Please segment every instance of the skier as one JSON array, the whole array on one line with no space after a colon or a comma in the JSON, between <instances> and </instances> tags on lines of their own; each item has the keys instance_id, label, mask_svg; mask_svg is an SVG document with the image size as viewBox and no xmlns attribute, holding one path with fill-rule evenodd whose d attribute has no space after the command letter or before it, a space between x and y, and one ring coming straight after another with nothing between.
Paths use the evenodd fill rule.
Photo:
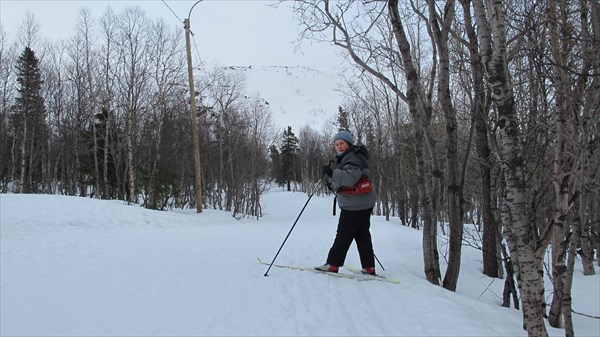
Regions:
<instances>
[{"instance_id":1,"label":"skier","mask_svg":"<svg viewBox=\"0 0 600 337\"><path fill-rule=\"evenodd\" d=\"M337 193L337 201L341 210L338 223L336 237L330 250L325 264L314 269L327 272L337 273L340 267L344 265L345 259L351 243L355 239L361 262L363 274L376 275L374 255L370 231L370 219L376 198L369 179L371 175L368 164L369 154L367 148L363 145L355 145L355 141L351 133L346 130L341 130L334 136L337 164L333 170L329 165L323 166L322 175L329 181L328 185Z\"/></svg>"}]
</instances>

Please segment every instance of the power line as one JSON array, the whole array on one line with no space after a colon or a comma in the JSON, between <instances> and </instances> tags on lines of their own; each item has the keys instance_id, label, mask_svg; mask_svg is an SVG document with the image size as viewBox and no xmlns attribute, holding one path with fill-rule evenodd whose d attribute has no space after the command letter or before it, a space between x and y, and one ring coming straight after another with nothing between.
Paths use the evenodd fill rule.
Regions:
<instances>
[{"instance_id":1,"label":"power line","mask_svg":"<svg viewBox=\"0 0 600 337\"><path fill-rule=\"evenodd\" d=\"M200 55L197 44L195 40L195 36L193 32L190 29L190 32L194 45L199 62L202 63L201 60ZM184 22L183 21L173 10L166 2L165 0L161 0L162 2L171 12L180 22Z\"/></svg>"},{"instance_id":2,"label":"power line","mask_svg":"<svg viewBox=\"0 0 600 337\"><path fill-rule=\"evenodd\" d=\"M179 18L179 17L165 1L166 0L162 0L162 3L165 4L165 5L171 12L179 21L179 22L183 22L184 21Z\"/></svg>"},{"instance_id":3,"label":"power line","mask_svg":"<svg viewBox=\"0 0 600 337\"><path fill-rule=\"evenodd\" d=\"M194 48L196 52L198 61L200 64L199 69L202 65L202 63L200 55L198 48L198 45L195 40L195 35L193 34L191 34L193 43L194 44Z\"/></svg>"}]
</instances>

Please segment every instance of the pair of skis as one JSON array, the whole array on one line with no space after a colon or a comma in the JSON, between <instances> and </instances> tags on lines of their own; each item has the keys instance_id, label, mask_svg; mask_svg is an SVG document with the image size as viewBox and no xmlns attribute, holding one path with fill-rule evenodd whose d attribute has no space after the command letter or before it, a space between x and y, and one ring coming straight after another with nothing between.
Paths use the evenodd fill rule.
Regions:
<instances>
[{"instance_id":1,"label":"pair of skis","mask_svg":"<svg viewBox=\"0 0 600 337\"><path fill-rule=\"evenodd\" d=\"M324 274L329 276L336 277L354 279L360 281L379 281L397 284L400 282L396 279L392 278L381 275L374 275L364 274L358 269L350 267L344 266L343 268L349 271L349 273L340 272L336 273L329 272L317 270L313 268L309 267L296 266L284 265L273 264L274 267L281 268L311 272L319 274ZM270 263L264 261L257 257L258 262L264 265L270 265Z\"/></svg>"}]
</instances>

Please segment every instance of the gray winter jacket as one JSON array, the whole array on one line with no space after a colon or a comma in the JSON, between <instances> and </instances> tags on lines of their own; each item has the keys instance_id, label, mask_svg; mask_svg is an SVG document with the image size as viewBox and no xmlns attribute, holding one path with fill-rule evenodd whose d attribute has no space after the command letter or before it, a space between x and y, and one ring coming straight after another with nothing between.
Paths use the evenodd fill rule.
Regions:
<instances>
[{"instance_id":1,"label":"gray winter jacket","mask_svg":"<svg viewBox=\"0 0 600 337\"><path fill-rule=\"evenodd\" d=\"M355 185L362 175L371 176L368 163L369 155L368 150L363 145L352 145L345 152L337 157L337 165L333 171L331 181L335 190L339 191L342 186L351 186ZM353 211L370 209L374 207L376 199L375 191L373 190L366 194L359 195L337 194L337 201L340 209Z\"/></svg>"}]
</instances>

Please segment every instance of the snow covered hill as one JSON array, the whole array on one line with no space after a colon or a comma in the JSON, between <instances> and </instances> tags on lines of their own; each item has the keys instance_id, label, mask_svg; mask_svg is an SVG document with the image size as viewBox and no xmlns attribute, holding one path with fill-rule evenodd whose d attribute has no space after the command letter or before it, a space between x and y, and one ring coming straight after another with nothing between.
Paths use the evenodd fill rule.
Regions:
<instances>
[{"instance_id":1,"label":"snow covered hill","mask_svg":"<svg viewBox=\"0 0 600 337\"><path fill-rule=\"evenodd\" d=\"M272 113L274 123L281 129L290 125L296 134L302 126L308 125L318 131L322 130L324 124L337 117L338 108L342 103L341 93L337 90L342 82L342 76L335 70L319 70L312 68L300 66L229 66L224 68L228 71L240 71L245 74L248 92L251 95L257 92L268 102Z\"/></svg>"},{"instance_id":2,"label":"snow covered hill","mask_svg":"<svg viewBox=\"0 0 600 337\"><path fill-rule=\"evenodd\" d=\"M248 219L236 220L228 213L210 210L197 215L193 210L161 212L126 205L119 201L105 201L75 197L40 195L0 195L0 336L250 336L527 336L521 328L521 311L499 307L503 281L482 276L480 253L465 246L458 290L454 293L428 283L423 276L421 233L374 216L372 229L375 251L386 269L383 273L400 280L400 284L344 279L306 272L273 268L265 278L266 266L257 263L256 256L270 262L307 199L305 194L272 190L266 194L263 202L265 216L262 220ZM277 260L281 264L312 266L323 263L335 232L336 217L331 216L332 198L313 197ZM583 277L578 264L574 282L573 306L576 311L600 317L600 276ZM597 319L575 315L576 336L600 336L600 325ZM347 260L348 265L358 266L358 257L353 245ZM565 331L548 328L551 336L563 336Z\"/></svg>"}]
</instances>

